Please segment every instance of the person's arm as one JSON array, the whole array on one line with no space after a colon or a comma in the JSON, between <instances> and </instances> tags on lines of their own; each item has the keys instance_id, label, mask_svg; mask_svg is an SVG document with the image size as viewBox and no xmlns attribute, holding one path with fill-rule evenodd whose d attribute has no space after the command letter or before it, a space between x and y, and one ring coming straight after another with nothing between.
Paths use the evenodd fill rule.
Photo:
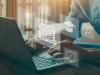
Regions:
<instances>
[{"instance_id":1,"label":"person's arm","mask_svg":"<svg viewBox=\"0 0 100 75\"><path fill-rule=\"evenodd\" d=\"M86 18L82 12L78 3L77 0L72 0L70 8L70 12L69 12L68 16L66 16L64 24L64 32L61 33L63 33L67 36L69 36L73 38L77 38L81 36L81 34L79 34L81 31L80 32L82 24L85 19L86 21Z\"/></svg>"},{"instance_id":2,"label":"person's arm","mask_svg":"<svg viewBox=\"0 0 100 75\"><path fill-rule=\"evenodd\" d=\"M68 15L68 17L67 15L65 21L69 21L77 19L80 20L86 20L86 18L81 10L81 9L78 3L78 0L72 0L71 2L70 11Z\"/></svg>"}]
</instances>

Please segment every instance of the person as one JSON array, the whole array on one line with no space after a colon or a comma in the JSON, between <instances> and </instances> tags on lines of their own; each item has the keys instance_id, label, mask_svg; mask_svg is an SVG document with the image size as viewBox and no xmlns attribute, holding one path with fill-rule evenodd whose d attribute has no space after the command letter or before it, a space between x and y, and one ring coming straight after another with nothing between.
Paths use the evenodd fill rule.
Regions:
<instances>
[{"instance_id":1,"label":"person","mask_svg":"<svg viewBox=\"0 0 100 75\"><path fill-rule=\"evenodd\" d=\"M100 1L98 0L93 1L95 0L83 0L85 1L81 0L72 0L71 9L68 16L67 16L64 25L65 23L65 30L67 28L72 28L73 31L73 28L77 27L75 25L75 23L78 19L80 23L81 21L82 23L88 21L90 22L98 34L100 34L100 28L99 30L100 26L100 10L99 9L100 5ZM83 24L81 24L80 29L82 25ZM69 29L66 30L68 31Z\"/></svg>"},{"instance_id":2,"label":"person","mask_svg":"<svg viewBox=\"0 0 100 75\"><path fill-rule=\"evenodd\" d=\"M69 13L65 20L64 24L65 30L71 34L73 33L75 29L77 29L76 27L78 24L80 29L79 33L81 31L82 23L87 22L89 21L94 28L96 32L100 35L100 8L99 10L100 6L100 0L72 0L70 12ZM51 56L52 55L57 52L62 52L56 49L58 48L59 44L61 44L61 47L67 47L65 48L75 49L79 51L79 59L81 60L85 60L93 64L98 65L100 66L100 59L99 61L100 57L100 50L93 51L89 52L86 50L82 48L77 46L78 45L73 44L72 41L71 41L66 38L68 40L63 40L63 41L55 45L51 48L48 50L48 52Z\"/></svg>"}]
</instances>

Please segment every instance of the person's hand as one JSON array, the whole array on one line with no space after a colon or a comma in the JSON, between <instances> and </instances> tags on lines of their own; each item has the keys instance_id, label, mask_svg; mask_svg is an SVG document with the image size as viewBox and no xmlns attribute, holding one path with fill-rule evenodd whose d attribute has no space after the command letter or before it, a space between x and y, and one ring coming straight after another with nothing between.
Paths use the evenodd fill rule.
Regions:
<instances>
[{"instance_id":1,"label":"person's hand","mask_svg":"<svg viewBox=\"0 0 100 75\"><path fill-rule=\"evenodd\" d=\"M48 54L52 55L50 56L58 57L62 57L63 56L63 52L61 48L66 47L68 46L69 48L72 43L70 41L64 40L62 41L61 41L54 45L48 50Z\"/></svg>"},{"instance_id":2,"label":"person's hand","mask_svg":"<svg viewBox=\"0 0 100 75\"><path fill-rule=\"evenodd\" d=\"M76 29L76 26L70 21L66 21L65 20L64 25L65 30L71 33Z\"/></svg>"},{"instance_id":3,"label":"person's hand","mask_svg":"<svg viewBox=\"0 0 100 75\"><path fill-rule=\"evenodd\" d=\"M63 53L62 49L59 49L61 48L67 48L68 50L68 48L79 52L80 53L84 53L86 51L84 49L74 44L70 41L69 41L66 40L62 41L58 43L53 46L48 50L48 54L52 55L50 56L60 57L63 55L62 51ZM60 45L60 48L59 47Z\"/></svg>"}]
</instances>

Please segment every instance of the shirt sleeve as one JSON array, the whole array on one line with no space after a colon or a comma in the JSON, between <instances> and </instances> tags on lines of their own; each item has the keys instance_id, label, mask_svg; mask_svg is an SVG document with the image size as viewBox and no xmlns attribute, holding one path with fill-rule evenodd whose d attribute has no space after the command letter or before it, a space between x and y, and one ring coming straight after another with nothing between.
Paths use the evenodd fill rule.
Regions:
<instances>
[{"instance_id":1,"label":"shirt sleeve","mask_svg":"<svg viewBox=\"0 0 100 75\"><path fill-rule=\"evenodd\" d=\"M86 18L82 12L77 1L78 0L72 0L70 8L70 11L68 15L65 20L65 21L69 20L73 20L72 21L77 19L78 20L84 20L82 21L86 20Z\"/></svg>"}]
</instances>

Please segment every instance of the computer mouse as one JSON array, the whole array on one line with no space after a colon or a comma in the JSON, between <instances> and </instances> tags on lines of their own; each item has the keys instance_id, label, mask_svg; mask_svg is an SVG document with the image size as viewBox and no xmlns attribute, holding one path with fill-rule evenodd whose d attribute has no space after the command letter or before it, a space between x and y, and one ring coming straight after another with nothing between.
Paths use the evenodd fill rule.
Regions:
<instances>
[{"instance_id":1,"label":"computer mouse","mask_svg":"<svg viewBox=\"0 0 100 75\"><path fill-rule=\"evenodd\" d=\"M57 52L53 54L53 57L58 58L62 58L63 57L63 53L59 52Z\"/></svg>"}]
</instances>

